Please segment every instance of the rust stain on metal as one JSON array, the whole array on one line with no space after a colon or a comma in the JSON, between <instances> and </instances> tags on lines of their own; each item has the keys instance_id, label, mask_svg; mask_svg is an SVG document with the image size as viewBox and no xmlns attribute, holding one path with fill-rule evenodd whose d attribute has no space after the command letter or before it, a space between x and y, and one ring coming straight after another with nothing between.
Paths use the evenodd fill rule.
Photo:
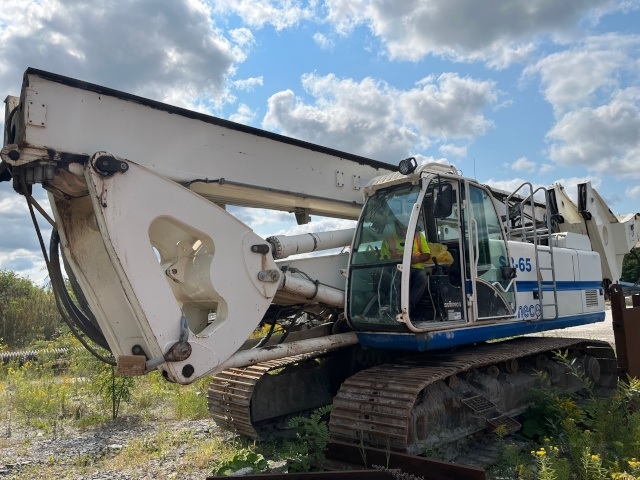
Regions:
<instances>
[{"instance_id":1,"label":"rust stain on metal","mask_svg":"<svg viewBox=\"0 0 640 480\"><path fill-rule=\"evenodd\" d=\"M177 342L173 344L164 356L165 360L168 362L178 362L186 360L189 358L192 352L192 346L187 342Z\"/></svg>"},{"instance_id":2,"label":"rust stain on metal","mask_svg":"<svg viewBox=\"0 0 640 480\"><path fill-rule=\"evenodd\" d=\"M433 480L455 479L460 480L484 480L486 476L484 469L478 467L463 465L395 452L391 452L386 449L375 448L332 441L328 443L326 455L329 460L341 460L365 468L371 468L375 465L385 465L388 469L398 471L404 474L410 474ZM363 465L363 457L365 460Z\"/></svg>"},{"instance_id":3,"label":"rust stain on metal","mask_svg":"<svg viewBox=\"0 0 640 480\"><path fill-rule=\"evenodd\" d=\"M640 352L637 347L640 342L640 295L637 294L632 296L632 308L627 308L621 286L618 283L611 286L610 292L613 326L618 366L618 372L619 376L622 380L626 379L627 375L640 378Z\"/></svg>"},{"instance_id":4,"label":"rust stain on metal","mask_svg":"<svg viewBox=\"0 0 640 480\"><path fill-rule=\"evenodd\" d=\"M248 480L286 479L290 480L325 479L348 479L352 480L385 479L401 478L402 475L411 475L432 480L483 480L487 477L484 469L477 467L457 464L380 449L337 442L328 442L326 453L328 466L327 471L283 474L265 474L242 476ZM212 480L226 477L210 476L206 480Z\"/></svg>"}]
</instances>

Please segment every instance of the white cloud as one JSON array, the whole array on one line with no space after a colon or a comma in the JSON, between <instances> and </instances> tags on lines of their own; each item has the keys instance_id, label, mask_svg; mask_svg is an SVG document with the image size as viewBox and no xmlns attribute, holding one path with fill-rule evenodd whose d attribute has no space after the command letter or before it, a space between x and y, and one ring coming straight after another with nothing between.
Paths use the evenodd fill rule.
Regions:
<instances>
[{"instance_id":1,"label":"white cloud","mask_svg":"<svg viewBox=\"0 0 640 480\"><path fill-rule=\"evenodd\" d=\"M484 134L491 124L484 116L482 110L496 100L493 83L458 77L454 74L444 74L435 79L429 77L420 82L415 88L404 91L394 89L385 83L366 78L358 82L351 79L340 79L332 74L324 76L307 74L302 77L303 88L313 97L313 103L306 103L291 90L281 91L271 96L268 103L268 111L262 124L267 128L281 130L284 134L394 163L419 147L425 147L435 140L454 138L474 138Z\"/></svg>"},{"instance_id":2,"label":"white cloud","mask_svg":"<svg viewBox=\"0 0 640 480\"><path fill-rule=\"evenodd\" d=\"M636 57L640 47L640 36L611 34L584 38L576 45L542 59L524 71L524 78L537 74L541 80L543 95L553 108L557 120L546 136L549 146L549 158L557 164L565 166L582 166L597 173L629 178L640 178L636 162L640 155L640 138L637 133L640 129L640 87L629 86L629 80L636 78L640 68Z\"/></svg>"},{"instance_id":3,"label":"white cloud","mask_svg":"<svg viewBox=\"0 0 640 480\"><path fill-rule=\"evenodd\" d=\"M511 164L511 168L516 171L521 171L530 172L535 171L536 163L530 160L525 157L521 157Z\"/></svg>"},{"instance_id":4,"label":"white cloud","mask_svg":"<svg viewBox=\"0 0 640 480\"><path fill-rule=\"evenodd\" d=\"M398 113L395 109L396 97L389 87L368 78L358 83L352 80L341 80L332 75L321 77L314 75L305 75L302 80L305 90L315 97L315 104L306 104L290 90L282 91L271 96L268 101L268 110L263 123L265 127L280 130L286 135L379 159L393 161L406 155L410 147L418 142L418 136L406 126L399 122Z\"/></svg>"},{"instance_id":5,"label":"white cloud","mask_svg":"<svg viewBox=\"0 0 640 480\"><path fill-rule=\"evenodd\" d=\"M368 1L358 0L326 0L325 3L328 11L327 18L338 32L344 35L348 34L359 24L367 22L367 9Z\"/></svg>"},{"instance_id":6,"label":"white cloud","mask_svg":"<svg viewBox=\"0 0 640 480\"><path fill-rule=\"evenodd\" d=\"M0 269L12 270L23 276L27 276L40 285L48 274L46 270L37 236L30 218L25 198L16 194L5 183L0 185L0 213L2 224L2 236L0 246ZM33 194L40 205L51 215L50 205L45 192L41 188L37 187L33 189ZM38 220L46 248L51 234L51 227L36 211L36 216Z\"/></svg>"},{"instance_id":7,"label":"white cloud","mask_svg":"<svg viewBox=\"0 0 640 480\"><path fill-rule=\"evenodd\" d=\"M529 180L524 180L520 178L513 178L511 179L505 180L489 179L481 182L494 188L502 190L508 192L513 192ZM535 186L534 184L534 189L541 185Z\"/></svg>"},{"instance_id":8,"label":"white cloud","mask_svg":"<svg viewBox=\"0 0 640 480\"><path fill-rule=\"evenodd\" d=\"M539 171L540 174L544 174L548 173L552 171L556 168L555 165L551 164L544 164L540 166Z\"/></svg>"},{"instance_id":9,"label":"white cloud","mask_svg":"<svg viewBox=\"0 0 640 480\"><path fill-rule=\"evenodd\" d=\"M637 71L638 65L633 59L640 45L640 36L623 36L611 34L597 37L589 37L576 47L547 56L523 71L525 77L537 74L541 77L544 97L553 107L556 115L560 116L569 110L589 105L600 94L608 95L619 86L620 74L626 70L632 72Z\"/></svg>"},{"instance_id":10,"label":"white cloud","mask_svg":"<svg viewBox=\"0 0 640 480\"><path fill-rule=\"evenodd\" d=\"M439 76L436 82L428 78L419 83L418 87L400 94L399 104L408 122L415 125L426 135L442 138L474 138L482 135L494 124L482 114L484 108L497 100L494 83L489 81L480 81L461 77L453 73L444 73Z\"/></svg>"},{"instance_id":11,"label":"white cloud","mask_svg":"<svg viewBox=\"0 0 640 480\"><path fill-rule=\"evenodd\" d=\"M595 108L584 108L570 112L563 116L547 135L551 143L549 155L552 160L563 165L581 165L600 173L621 177L640 178L638 167L638 160L640 154L640 88L631 87L617 92L609 103Z\"/></svg>"},{"instance_id":12,"label":"white cloud","mask_svg":"<svg viewBox=\"0 0 640 480\"><path fill-rule=\"evenodd\" d=\"M431 2L420 0L327 0L327 17L339 33L346 34L359 25L366 25L384 44L391 58L417 61L428 55L438 55L460 60L476 60L487 61L489 66L502 68L527 56L534 48L532 42L543 35L552 36L571 32L581 20L588 17L593 21L616 7L608 0L565 0L561 2L550 0L532 2L528 0L512 0L506 3L501 0L451 0L443 2Z\"/></svg>"},{"instance_id":13,"label":"white cloud","mask_svg":"<svg viewBox=\"0 0 640 480\"><path fill-rule=\"evenodd\" d=\"M256 42L255 38L252 33L248 28L241 28L233 29L229 31L229 35L231 38L237 45L245 47L252 47Z\"/></svg>"},{"instance_id":14,"label":"white cloud","mask_svg":"<svg viewBox=\"0 0 640 480\"><path fill-rule=\"evenodd\" d=\"M234 62L240 63L245 61L256 42L252 32L246 28L239 28L231 30L228 32L233 44L231 48L231 54Z\"/></svg>"},{"instance_id":15,"label":"white cloud","mask_svg":"<svg viewBox=\"0 0 640 480\"><path fill-rule=\"evenodd\" d=\"M635 200L640 200L640 185L635 185L637 186L630 187L625 190L625 196L631 198Z\"/></svg>"},{"instance_id":16,"label":"white cloud","mask_svg":"<svg viewBox=\"0 0 640 480\"><path fill-rule=\"evenodd\" d=\"M465 157L467 154L467 146L462 146L450 144L444 144L439 147L439 150L443 155L457 157Z\"/></svg>"},{"instance_id":17,"label":"white cloud","mask_svg":"<svg viewBox=\"0 0 640 480\"><path fill-rule=\"evenodd\" d=\"M329 50L334 47L335 43L332 39L325 35L317 31L313 36L314 41L320 48L325 50Z\"/></svg>"},{"instance_id":18,"label":"white cloud","mask_svg":"<svg viewBox=\"0 0 640 480\"><path fill-rule=\"evenodd\" d=\"M419 154L415 154L417 155L413 155L416 159L419 165L423 165L431 163L436 163L451 166L455 166L446 158L436 158L432 156L426 156Z\"/></svg>"},{"instance_id":19,"label":"white cloud","mask_svg":"<svg viewBox=\"0 0 640 480\"><path fill-rule=\"evenodd\" d=\"M302 225L297 224L293 213L263 209L230 206L228 210L234 216L254 230L256 234L260 235L264 238L275 235L296 235L311 232L319 232L355 228L356 221L328 217L312 216L309 223Z\"/></svg>"},{"instance_id":20,"label":"white cloud","mask_svg":"<svg viewBox=\"0 0 640 480\"><path fill-rule=\"evenodd\" d=\"M295 222L295 218L293 214L288 212L263 209L229 206L229 212L252 229L259 231L264 231L264 227L271 226L269 225L287 224L291 222ZM267 234L273 234L271 230Z\"/></svg>"},{"instance_id":21,"label":"white cloud","mask_svg":"<svg viewBox=\"0 0 640 480\"><path fill-rule=\"evenodd\" d=\"M11 196L4 196L0 191L0 214L4 216L13 215L23 216L28 214L28 208L24 197L18 195L12 192Z\"/></svg>"},{"instance_id":22,"label":"white cloud","mask_svg":"<svg viewBox=\"0 0 640 480\"><path fill-rule=\"evenodd\" d=\"M321 232L355 228L356 222L351 220L323 217L318 217L314 216L309 224L299 225L293 225L289 228L283 229L275 233L275 235L297 235L312 232Z\"/></svg>"},{"instance_id":23,"label":"white cloud","mask_svg":"<svg viewBox=\"0 0 640 480\"><path fill-rule=\"evenodd\" d=\"M489 67L498 70L504 69L515 63L520 63L525 62L528 57L536 50L536 45L533 43L525 43L513 46L502 44L495 45L485 53L488 68ZM477 59L476 55L469 59Z\"/></svg>"},{"instance_id":24,"label":"white cloud","mask_svg":"<svg viewBox=\"0 0 640 480\"><path fill-rule=\"evenodd\" d=\"M37 286L45 286L48 280L48 272L44 261L40 252L35 250L29 250L21 248L9 251L0 250L0 270L10 270L22 277L27 277L33 281Z\"/></svg>"},{"instance_id":25,"label":"white cloud","mask_svg":"<svg viewBox=\"0 0 640 480\"><path fill-rule=\"evenodd\" d=\"M233 85L236 89L246 91L254 91L255 87L263 85L263 76L254 77L243 79L233 81Z\"/></svg>"},{"instance_id":26,"label":"white cloud","mask_svg":"<svg viewBox=\"0 0 640 480\"><path fill-rule=\"evenodd\" d=\"M227 92L226 82L229 75L233 73L235 63L246 57L243 45L236 43L242 39L246 43L247 35L239 30L234 32L236 44L224 37L212 20L209 7L201 1L191 0L160 2L153 0L125 0L117 5L83 0L71 2L59 0L20 1L10 0L4 2L0 19L0 56L3 60L0 72L0 90L4 92L14 91L20 84L23 71L28 66L44 69L188 108L211 109L233 99Z\"/></svg>"},{"instance_id":27,"label":"white cloud","mask_svg":"<svg viewBox=\"0 0 640 480\"><path fill-rule=\"evenodd\" d=\"M245 104L240 104L237 109L236 113L230 115L229 120L239 123L249 125L255 119L256 113L250 107Z\"/></svg>"},{"instance_id":28,"label":"white cloud","mask_svg":"<svg viewBox=\"0 0 640 480\"><path fill-rule=\"evenodd\" d=\"M315 18L317 2L313 0L308 1L306 6L301 2L293 0L216 0L213 4L213 9L215 13L222 14L234 14L240 17L248 26L260 28L267 24L271 25L278 31L298 25L301 21Z\"/></svg>"}]
</instances>

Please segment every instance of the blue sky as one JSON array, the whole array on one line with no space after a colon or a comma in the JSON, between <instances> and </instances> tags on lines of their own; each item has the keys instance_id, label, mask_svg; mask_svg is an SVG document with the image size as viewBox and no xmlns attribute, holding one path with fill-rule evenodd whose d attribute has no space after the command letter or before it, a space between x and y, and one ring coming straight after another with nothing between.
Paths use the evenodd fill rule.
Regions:
<instances>
[{"instance_id":1,"label":"blue sky","mask_svg":"<svg viewBox=\"0 0 640 480\"><path fill-rule=\"evenodd\" d=\"M576 182L590 180L616 214L640 212L640 0L482 0L324 0L300 2L288 0L90 0L4 0L0 15L0 93L18 95L23 71L30 66L81 79L391 163L413 154L421 161L449 162L481 182L511 190L525 181L544 186L559 181L573 194ZM23 200L6 183L0 184L0 267L15 270L38 281L46 276ZM290 214L231 209L261 235L338 228L346 223L332 219L318 219L304 227L297 227ZM43 192L36 196L46 203Z\"/></svg>"}]
</instances>

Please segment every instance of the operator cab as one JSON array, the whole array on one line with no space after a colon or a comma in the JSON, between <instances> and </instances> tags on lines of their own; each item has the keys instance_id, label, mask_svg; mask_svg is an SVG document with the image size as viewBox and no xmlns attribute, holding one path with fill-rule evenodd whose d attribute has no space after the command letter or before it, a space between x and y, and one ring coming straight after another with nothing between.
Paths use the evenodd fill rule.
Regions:
<instances>
[{"instance_id":1,"label":"operator cab","mask_svg":"<svg viewBox=\"0 0 640 480\"><path fill-rule=\"evenodd\" d=\"M506 237L489 191L475 182L460 177L452 167L430 164L404 175L396 173L375 179L365 192L367 198L356 232L350 258L347 300L347 316L353 328L363 331L424 331L464 327L513 317L515 309L515 269L503 265L508 257ZM423 264L426 286L419 298L410 298L415 292L416 272L409 274L416 265L411 266L411 254L422 236L426 237L432 259Z\"/></svg>"}]
</instances>

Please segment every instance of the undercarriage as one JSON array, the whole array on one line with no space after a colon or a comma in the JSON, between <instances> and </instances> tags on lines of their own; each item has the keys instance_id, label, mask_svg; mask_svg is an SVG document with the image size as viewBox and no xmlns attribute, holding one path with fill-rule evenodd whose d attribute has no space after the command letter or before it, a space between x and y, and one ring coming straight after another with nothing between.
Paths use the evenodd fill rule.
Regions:
<instances>
[{"instance_id":1,"label":"undercarriage","mask_svg":"<svg viewBox=\"0 0 640 480\"><path fill-rule=\"evenodd\" d=\"M299 356L237 369L230 369L215 376L208 393L209 410L220 425L232 431L254 438L267 439L292 433L286 426L288 419L333 402L329 426L333 440L414 453L463 440L487 429L514 432L521 428L516 418L529 406L531 389L545 384L575 392L585 388L584 379L592 382L598 391L615 388L617 380L615 355L610 345L599 341L559 338L527 337L443 351L409 355L382 353L355 347L319 356Z\"/></svg>"}]
</instances>

